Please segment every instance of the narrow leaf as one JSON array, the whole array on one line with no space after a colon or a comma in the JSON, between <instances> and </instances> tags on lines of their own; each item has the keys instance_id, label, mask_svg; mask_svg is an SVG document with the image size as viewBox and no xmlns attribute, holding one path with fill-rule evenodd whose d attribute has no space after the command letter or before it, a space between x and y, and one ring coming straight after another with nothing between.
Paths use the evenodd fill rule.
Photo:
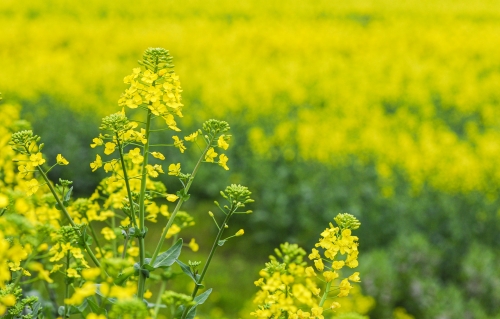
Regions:
<instances>
[{"instance_id":1,"label":"narrow leaf","mask_svg":"<svg viewBox=\"0 0 500 319\"><path fill-rule=\"evenodd\" d=\"M171 266L176 260L179 256L180 255L183 243L182 238L180 238L175 244L166 251L159 255L156 259L153 265L154 268L163 268Z\"/></svg>"}]
</instances>

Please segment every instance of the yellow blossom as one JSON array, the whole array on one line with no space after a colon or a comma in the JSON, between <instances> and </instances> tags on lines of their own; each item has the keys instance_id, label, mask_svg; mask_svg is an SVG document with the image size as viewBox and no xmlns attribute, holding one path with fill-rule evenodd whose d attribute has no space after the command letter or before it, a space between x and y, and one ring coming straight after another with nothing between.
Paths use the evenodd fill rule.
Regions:
<instances>
[{"instance_id":1,"label":"yellow blossom","mask_svg":"<svg viewBox=\"0 0 500 319\"><path fill-rule=\"evenodd\" d=\"M333 271L325 271L324 273L323 271L323 276L326 282L329 282L339 277L339 274L337 272Z\"/></svg>"},{"instance_id":2,"label":"yellow blossom","mask_svg":"<svg viewBox=\"0 0 500 319\"><path fill-rule=\"evenodd\" d=\"M354 273L350 276L348 278L350 281L355 282L360 282L359 272L356 272Z\"/></svg>"},{"instance_id":3,"label":"yellow blossom","mask_svg":"<svg viewBox=\"0 0 500 319\"><path fill-rule=\"evenodd\" d=\"M91 313L86 316L86 319L107 319L105 315L101 314L100 314Z\"/></svg>"},{"instance_id":4,"label":"yellow blossom","mask_svg":"<svg viewBox=\"0 0 500 319\"><path fill-rule=\"evenodd\" d=\"M34 164L32 165L37 166L44 164L42 163L45 163L45 159L43 159L42 154L42 153L38 152L40 153L34 154L33 153L30 157L30 161Z\"/></svg>"},{"instance_id":5,"label":"yellow blossom","mask_svg":"<svg viewBox=\"0 0 500 319\"><path fill-rule=\"evenodd\" d=\"M95 294L96 287L93 282L88 281L84 283L82 287L76 287L74 292L70 299L66 299L64 300L66 304L73 305L79 305L83 302L85 298L91 296Z\"/></svg>"},{"instance_id":6,"label":"yellow blossom","mask_svg":"<svg viewBox=\"0 0 500 319\"><path fill-rule=\"evenodd\" d=\"M71 278L79 278L81 277L78 273L76 269L70 268L68 268L66 272L67 272L67 276Z\"/></svg>"},{"instance_id":7,"label":"yellow blossom","mask_svg":"<svg viewBox=\"0 0 500 319\"><path fill-rule=\"evenodd\" d=\"M244 229L240 229L235 235L236 237L240 236L243 236L244 234Z\"/></svg>"},{"instance_id":8,"label":"yellow blossom","mask_svg":"<svg viewBox=\"0 0 500 319\"><path fill-rule=\"evenodd\" d=\"M218 147L223 148L221 149L227 150L229 146L229 145L224 138L225 136L226 135L221 135L218 139L217 144L218 142Z\"/></svg>"},{"instance_id":9,"label":"yellow blossom","mask_svg":"<svg viewBox=\"0 0 500 319\"><path fill-rule=\"evenodd\" d=\"M116 144L111 142L107 142L105 145L105 149L104 152L106 155L110 155L111 154L115 151L116 147Z\"/></svg>"},{"instance_id":10,"label":"yellow blossom","mask_svg":"<svg viewBox=\"0 0 500 319\"><path fill-rule=\"evenodd\" d=\"M194 238L193 237L188 245L190 249L194 252L197 252L199 250L199 246L196 242Z\"/></svg>"},{"instance_id":11,"label":"yellow blossom","mask_svg":"<svg viewBox=\"0 0 500 319\"><path fill-rule=\"evenodd\" d=\"M313 247L312 252L308 257L310 260L317 259L321 258L320 254L319 256L319 251Z\"/></svg>"},{"instance_id":12,"label":"yellow blossom","mask_svg":"<svg viewBox=\"0 0 500 319\"><path fill-rule=\"evenodd\" d=\"M101 272L100 268L90 268L82 270L82 276L85 280L90 281L88 280L92 281L96 279L101 273Z\"/></svg>"},{"instance_id":13,"label":"yellow blossom","mask_svg":"<svg viewBox=\"0 0 500 319\"><path fill-rule=\"evenodd\" d=\"M340 297L343 297L348 295L350 290L352 287L349 282L347 278L342 280L339 287L340 291L338 295L336 296Z\"/></svg>"},{"instance_id":14,"label":"yellow blossom","mask_svg":"<svg viewBox=\"0 0 500 319\"><path fill-rule=\"evenodd\" d=\"M143 297L147 299L151 298L152 294L153 295L151 291L149 289L145 292L144 293Z\"/></svg>"},{"instance_id":15,"label":"yellow blossom","mask_svg":"<svg viewBox=\"0 0 500 319\"><path fill-rule=\"evenodd\" d=\"M314 260L314 262L315 266L318 271L323 271L324 267L324 265L322 261L322 259L318 259Z\"/></svg>"},{"instance_id":16,"label":"yellow blossom","mask_svg":"<svg viewBox=\"0 0 500 319\"><path fill-rule=\"evenodd\" d=\"M39 183L38 183L37 179L31 179L31 180L27 182L26 186L26 190L27 196L31 196L38 191L39 187Z\"/></svg>"},{"instance_id":17,"label":"yellow blossom","mask_svg":"<svg viewBox=\"0 0 500 319\"><path fill-rule=\"evenodd\" d=\"M16 297L12 294L7 294L7 295L0 297L0 303L8 307L11 307L15 305L16 303Z\"/></svg>"},{"instance_id":18,"label":"yellow blossom","mask_svg":"<svg viewBox=\"0 0 500 319\"><path fill-rule=\"evenodd\" d=\"M228 158L225 154L221 154L219 158L218 164L224 168L225 170L229 170L229 167L227 165Z\"/></svg>"},{"instance_id":19,"label":"yellow blossom","mask_svg":"<svg viewBox=\"0 0 500 319\"><path fill-rule=\"evenodd\" d=\"M62 165L67 165L70 163L60 154L58 154L56 158L57 164Z\"/></svg>"},{"instance_id":20,"label":"yellow blossom","mask_svg":"<svg viewBox=\"0 0 500 319\"><path fill-rule=\"evenodd\" d=\"M207 152L205 156L205 161L210 162L214 162L214 158L217 157L218 154L215 152L213 147L211 147Z\"/></svg>"},{"instance_id":21,"label":"yellow blossom","mask_svg":"<svg viewBox=\"0 0 500 319\"><path fill-rule=\"evenodd\" d=\"M128 154L134 164L139 164L143 162L144 158L141 154L141 150L139 148L135 148L132 150L130 150Z\"/></svg>"},{"instance_id":22,"label":"yellow blossom","mask_svg":"<svg viewBox=\"0 0 500 319\"><path fill-rule=\"evenodd\" d=\"M180 174L181 168L181 164L179 163L175 164L170 164L168 170L169 168L169 172L168 175L178 176Z\"/></svg>"},{"instance_id":23,"label":"yellow blossom","mask_svg":"<svg viewBox=\"0 0 500 319\"><path fill-rule=\"evenodd\" d=\"M179 197L177 195L171 194L167 194L166 199L171 202L175 202Z\"/></svg>"},{"instance_id":24,"label":"yellow blossom","mask_svg":"<svg viewBox=\"0 0 500 319\"><path fill-rule=\"evenodd\" d=\"M332 268L337 270L341 269L344 265L346 263L342 260L340 261L333 261L332 266Z\"/></svg>"},{"instance_id":25,"label":"yellow blossom","mask_svg":"<svg viewBox=\"0 0 500 319\"><path fill-rule=\"evenodd\" d=\"M102 166L102 160L100 156L100 155L97 154L96 156L96 160L94 162L90 163L90 167L92 168L92 172L96 171L98 168Z\"/></svg>"},{"instance_id":26,"label":"yellow blossom","mask_svg":"<svg viewBox=\"0 0 500 319\"><path fill-rule=\"evenodd\" d=\"M315 276L316 276L316 274L313 268L314 267L310 267L310 266L306 268L305 271L306 276L310 277Z\"/></svg>"},{"instance_id":27,"label":"yellow blossom","mask_svg":"<svg viewBox=\"0 0 500 319\"><path fill-rule=\"evenodd\" d=\"M99 136L98 138L94 138L92 141L95 143L91 144L90 143L91 148L95 148L97 146L103 145L103 141Z\"/></svg>"},{"instance_id":28,"label":"yellow blossom","mask_svg":"<svg viewBox=\"0 0 500 319\"><path fill-rule=\"evenodd\" d=\"M174 136L172 137L174 140L174 146L178 148L179 148L180 152L183 153L184 153L184 152L186 148L183 143L184 142L177 137L178 136Z\"/></svg>"},{"instance_id":29,"label":"yellow blossom","mask_svg":"<svg viewBox=\"0 0 500 319\"><path fill-rule=\"evenodd\" d=\"M165 238L167 238L167 239L180 232L181 228L177 225L176 224L172 224L172 225L169 229L167 233Z\"/></svg>"},{"instance_id":30,"label":"yellow blossom","mask_svg":"<svg viewBox=\"0 0 500 319\"><path fill-rule=\"evenodd\" d=\"M107 227L104 227L101 231L101 232L106 240L112 240L116 238L116 236L114 232L111 228Z\"/></svg>"},{"instance_id":31,"label":"yellow blossom","mask_svg":"<svg viewBox=\"0 0 500 319\"><path fill-rule=\"evenodd\" d=\"M183 138L187 141L192 142L196 141L197 138L199 134L199 131L197 131Z\"/></svg>"},{"instance_id":32,"label":"yellow blossom","mask_svg":"<svg viewBox=\"0 0 500 319\"><path fill-rule=\"evenodd\" d=\"M156 158L161 160L165 160L165 156L161 153L157 152L151 152L151 155Z\"/></svg>"}]
</instances>

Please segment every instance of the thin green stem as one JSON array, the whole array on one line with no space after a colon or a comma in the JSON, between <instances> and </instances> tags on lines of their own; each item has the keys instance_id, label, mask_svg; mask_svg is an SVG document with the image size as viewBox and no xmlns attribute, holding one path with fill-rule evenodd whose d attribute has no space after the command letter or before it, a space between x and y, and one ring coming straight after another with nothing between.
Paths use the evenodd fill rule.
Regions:
<instances>
[{"instance_id":1,"label":"thin green stem","mask_svg":"<svg viewBox=\"0 0 500 319\"><path fill-rule=\"evenodd\" d=\"M134 226L137 225L137 222L135 213L134 204L131 192L131 188L130 188L128 175L124 159L123 148L119 138L118 133L116 133L117 142L119 150L120 158L121 163L124 175L124 179L126 187L127 193L128 199L129 197L130 210L132 218L132 222Z\"/></svg>"},{"instance_id":2,"label":"thin green stem","mask_svg":"<svg viewBox=\"0 0 500 319\"><path fill-rule=\"evenodd\" d=\"M96 244L97 248L99 248L99 252L101 253L101 256L104 254L101 246L99 241L98 240L97 236L93 227L91 227L90 222L90 220L88 225L91 230L91 233L94 240Z\"/></svg>"},{"instance_id":3,"label":"thin green stem","mask_svg":"<svg viewBox=\"0 0 500 319\"><path fill-rule=\"evenodd\" d=\"M66 258L66 265L65 284L65 291L64 310L64 316L62 317L67 318L68 306L66 302L66 299L69 299L69 289L68 274L67 270L68 271L70 263L70 255L68 250Z\"/></svg>"},{"instance_id":4,"label":"thin green stem","mask_svg":"<svg viewBox=\"0 0 500 319\"><path fill-rule=\"evenodd\" d=\"M156 319L158 315L159 310L161 303L161 297L166 288L166 284L167 282L166 280L162 280L159 292L158 293L158 294L155 305L153 318Z\"/></svg>"},{"instance_id":5,"label":"thin green stem","mask_svg":"<svg viewBox=\"0 0 500 319\"><path fill-rule=\"evenodd\" d=\"M37 166L37 169L45 181L58 204L65 216L69 221L69 222L73 227L77 228L77 226L69 214L65 206L64 206L55 189L50 182L50 181L45 173L40 166ZM78 234L81 239L82 237L82 241L85 247L85 249L97 267L100 267L100 263L85 240L84 240L83 236L79 230L78 229Z\"/></svg>"},{"instance_id":6,"label":"thin green stem","mask_svg":"<svg viewBox=\"0 0 500 319\"><path fill-rule=\"evenodd\" d=\"M159 241L151 258L150 265L152 265L157 257L166 237L168 231L173 223L177 213L180 209L184 201L183 198L180 198L162 233ZM192 183L204 158L206 153L211 146L211 141L210 141L204 151L201 155L193 171L185 188L186 195Z\"/></svg>"},{"instance_id":7,"label":"thin green stem","mask_svg":"<svg viewBox=\"0 0 500 319\"><path fill-rule=\"evenodd\" d=\"M222 223L215 240L214 241L208 257L198 280L195 286L191 295L191 298L195 298L202 282L205 276L214 254L216 250L219 245L218 244L221 238L227 224L229 220L233 213L237 209L231 209L225 218L224 222ZM192 307L186 307L180 319L185 319L189 310Z\"/></svg>"},{"instance_id":8,"label":"thin green stem","mask_svg":"<svg viewBox=\"0 0 500 319\"><path fill-rule=\"evenodd\" d=\"M145 232L145 203L146 187L147 173L146 166L148 165L149 151L149 140L151 121L151 117L152 115L151 110L148 109L146 126L145 135L146 143L144 146L144 158L142 168L142 175L140 192L139 207L139 227L141 232ZM145 233L138 237L140 254L139 259L139 264L142 268L145 262L145 246L144 237ZM145 289L145 285L146 279L147 279L141 270L139 277L138 290L138 297L142 299Z\"/></svg>"},{"instance_id":9,"label":"thin green stem","mask_svg":"<svg viewBox=\"0 0 500 319\"><path fill-rule=\"evenodd\" d=\"M327 283L326 287L321 300L320 299L319 307L323 307L323 305L325 302L330 291L330 287L332 283L332 281L331 281Z\"/></svg>"}]
</instances>

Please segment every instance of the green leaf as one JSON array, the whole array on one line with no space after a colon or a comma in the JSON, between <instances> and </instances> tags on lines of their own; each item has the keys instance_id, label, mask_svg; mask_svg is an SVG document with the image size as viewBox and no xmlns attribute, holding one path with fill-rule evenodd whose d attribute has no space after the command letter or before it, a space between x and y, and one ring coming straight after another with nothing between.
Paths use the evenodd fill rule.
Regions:
<instances>
[{"instance_id":1,"label":"green leaf","mask_svg":"<svg viewBox=\"0 0 500 319\"><path fill-rule=\"evenodd\" d=\"M219 239L218 246L223 246L225 244L226 240L220 240Z\"/></svg>"},{"instance_id":2,"label":"green leaf","mask_svg":"<svg viewBox=\"0 0 500 319\"><path fill-rule=\"evenodd\" d=\"M194 298L194 300L193 300L195 303L190 309L187 314L187 315L186 319L193 319L196 313L196 307L204 303L208 298L212 291L212 287L201 294Z\"/></svg>"},{"instance_id":3,"label":"green leaf","mask_svg":"<svg viewBox=\"0 0 500 319\"><path fill-rule=\"evenodd\" d=\"M73 187L72 185L64 196L63 201L66 202L64 203L69 202L73 188Z\"/></svg>"},{"instance_id":4,"label":"green leaf","mask_svg":"<svg viewBox=\"0 0 500 319\"><path fill-rule=\"evenodd\" d=\"M181 237L180 239L178 239L176 243L166 251L159 255L158 256L154 262L153 266L155 269L158 268L163 268L171 266L176 261L179 256L181 252L183 242Z\"/></svg>"},{"instance_id":5,"label":"green leaf","mask_svg":"<svg viewBox=\"0 0 500 319\"><path fill-rule=\"evenodd\" d=\"M176 260L177 264L181 267L181 270L193 280L195 284L201 288L205 287L201 284L198 284L198 281L200 277L200 275L196 274L197 275L193 274L190 267L179 260Z\"/></svg>"}]
</instances>

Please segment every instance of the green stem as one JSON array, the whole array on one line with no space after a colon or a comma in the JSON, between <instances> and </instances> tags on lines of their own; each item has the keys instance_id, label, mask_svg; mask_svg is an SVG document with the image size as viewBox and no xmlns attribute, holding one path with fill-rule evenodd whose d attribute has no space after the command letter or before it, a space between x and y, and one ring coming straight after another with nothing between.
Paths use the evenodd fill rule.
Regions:
<instances>
[{"instance_id":1,"label":"green stem","mask_svg":"<svg viewBox=\"0 0 500 319\"><path fill-rule=\"evenodd\" d=\"M97 248L99 248L99 250L101 254L102 257L104 255L104 253L99 242L94 229L95 228L91 227L90 222L89 220L89 225L88 225L91 230L92 236L96 244Z\"/></svg>"},{"instance_id":2,"label":"green stem","mask_svg":"<svg viewBox=\"0 0 500 319\"><path fill-rule=\"evenodd\" d=\"M137 222L135 213L133 200L129 183L128 173L126 168L124 159L123 148L119 138L118 133L116 133L117 143L119 148L120 158L124 176L124 179L127 191L127 195L129 199L129 202L131 209L132 222L134 226L137 225Z\"/></svg>"},{"instance_id":3,"label":"green stem","mask_svg":"<svg viewBox=\"0 0 500 319\"><path fill-rule=\"evenodd\" d=\"M151 121L151 110L148 109L146 127L146 133L145 140L146 138L146 143L144 147L144 158L142 168L142 173L140 194L139 205L139 228L144 234L138 237L140 254L139 258L140 258L139 264L141 269L145 262L145 244L144 240L145 232L145 199L146 187L147 173L146 166L148 165L149 151L149 140ZM145 274L141 271L139 275L138 290L138 298L142 299L145 289L145 285L146 279Z\"/></svg>"},{"instance_id":4,"label":"green stem","mask_svg":"<svg viewBox=\"0 0 500 319\"><path fill-rule=\"evenodd\" d=\"M191 298L195 298L206 273L211 262L213 256L216 250L219 245L218 244L220 240L225 229L225 226L236 209L232 209L226 216L226 217L219 230L215 240L210 251L209 255L198 280L195 286L191 295ZM191 307L186 307L182 315L181 319L182 319L186 318L188 312L190 308Z\"/></svg>"},{"instance_id":5,"label":"green stem","mask_svg":"<svg viewBox=\"0 0 500 319\"><path fill-rule=\"evenodd\" d=\"M162 280L160 290L159 290L155 305L153 318L155 319L157 318L161 302L161 297L166 287L167 280Z\"/></svg>"},{"instance_id":6,"label":"green stem","mask_svg":"<svg viewBox=\"0 0 500 319\"><path fill-rule=\"evenodd\" d=\"M66 298L67 299L69 299L69 287L68 276L67 272L69 268L70 260L70 255L68 250L66 258L66 265L65 284L65 291L64 310L64 318L66 318L68 308L67 310Z\"/></svg>"},{"instance_id":7,"label":"green stem","mask_svg":"<svg viewBox=\"0 0 500 319\"><path fill-rule=\"evenodd\" d=\"M323 307L323 305L325 302L327 298L328 293L329 294L331 283L332 285L332 281L331 281L327 283L326 287L321 300L320 299L319 307Z\"/></svg>"},{"instance_id":8,"label":"green stem","mask_svg":"<svg viewBox=\"0 0 500 319\"><path fill-rule=\"evenodd\" d=\"M61 209L71 225L72 226L76 228L78 227L72 219L63 203L58 196L56 191L50 182L50 181L45 173L40 166L37 166L37 169L45 181L58 204ZM100 267L100 262L99 262L89 246L85 241L83 237L83 236L79 230L77 230L79 237L82 238L82 241L85 247L85 249L97 267Z\"/></svg>"},{"instance_id":9,"label":"green stem","mask_svg":"<svg viewBox=\"0 0 500 319\"><path fill-rule=\"evenodd\" d=\"M162 233L159 241L151 258L150 265L152 265L157 257L166 237L168 231L173 223L177 213L180 209L184 201L182 198L180 198ZM204 151L200 157L190 177L185 189L184 193L187 194L192 183L196 175L204 157L206 153L211 146L213 139L207 144L207 146Z\"/></svg>"}]
</instances>

